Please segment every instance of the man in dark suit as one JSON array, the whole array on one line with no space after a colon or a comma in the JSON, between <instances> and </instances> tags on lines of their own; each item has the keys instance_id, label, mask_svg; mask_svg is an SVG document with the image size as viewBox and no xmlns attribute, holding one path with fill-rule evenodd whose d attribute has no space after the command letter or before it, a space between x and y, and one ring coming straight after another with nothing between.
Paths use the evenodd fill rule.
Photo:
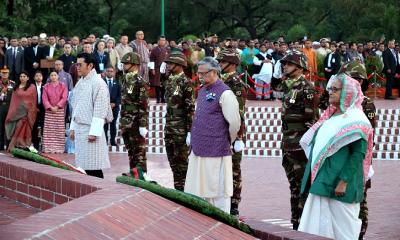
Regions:
<instances>
[{"instance_id":1,"label":"man in dark suit","mask_svg":"<svg viewBox=\"0 0 400 240\"><path fill-rule=\"evenodd\" d=\"M392 89L396 72L397 67L399 64L398 54L395 50L395 42L396 41L392 40L388 42L388 46L386 50L383 52L382 56L384 65L383 72L385 73L386 79L386 84L385 99L393 100L396 99L392 94ZM399 95L400 97L400 93L399 91Z\"/></svg>"},{"instance_id":2,"label":"man in dark suit","mask_svg":"<svg viewBox=\"0 0 400 240\"><path fill-rule=\"evenodd\" d=\"M18 78L20 73L24 70L24 51L18 44L17 38L12 38L10 41L10 45L11 45L9 49L7 49L5 59L5 64L10 71L10 74L9 79L15 81L16 83L20 82Z\"/></svg>"},{"instance_id":3,"label":"man in dark suit","mask_svg":"<svg viewBox=\"0 0 400 240\"><path fill-rule=\"evenodd\" d=\"M24 63L25 69L29 74L30 79L33 83L34 73L39 69L40 61L39 56L41 55L40 50L41 52L41 48L39 48L38 43L39 39L38 36L33 36L31 40L31 46L27 47L24 51Z\"/></svg>"},{"instance_id":4,"label":"man in dark suit","mask_svg":"<svg viewBox=\"0 0 400 240\"><path fill-rule=\"evenodd\" d=\"M57 59L60 60L64 63L63 66L64 71L68 73L72 64L76 63L77 59L75 55L74 57L72 54L72 48L70 43L65 43L64 46L64 53Z\"/></svg>"},{"instance_id":5,"label":"man in dark suit","mask_svg":"<svg viewBox=\"0 0 400 240\"><path fill-rule=\"evenodd\" d=\"M106 76L105 81L108 86L110 94L110 102L113 113L113 120L110 124L110 143L113 147L117 145L115 141L116 133L116 124L119 112L120 105L121 101L121 88L120 84L115 78L115 69L112 67L108 67L106 70ZM108 133L109 125L107 122L104 126L105 133L107 141L108 143Z\"/></svg>"},{"instance_id":6,"label":"man in dark suit","mask_svg":"<svg viewBox=\"0 0 400 240\"><path fill-rule=\"evenodd\" d=\"M330 53L325 57L324 62L324 69L325 77L328 81L329 80L331 76L337 74L341 66L341 58L337 50L337 45L334 43L333 42L330 46L331 53Z\"/></svg>"},{"instance_id":7,"label":"man in dark suit","mask_svg":"<svg viewBox=\"0 0 400 240\"><path fill-rule=\"evenodd\" d=\"M43 80L43 75L39 70L34 76L34 86L36 87L37 95L37 105L38 113L36 117L36 120L32 129L32 142L34 147L39 150L41 137L43 132L44 123L45 111L44 106L42 101L43 89L44 85Z\"/></svg>"}]
</instances>

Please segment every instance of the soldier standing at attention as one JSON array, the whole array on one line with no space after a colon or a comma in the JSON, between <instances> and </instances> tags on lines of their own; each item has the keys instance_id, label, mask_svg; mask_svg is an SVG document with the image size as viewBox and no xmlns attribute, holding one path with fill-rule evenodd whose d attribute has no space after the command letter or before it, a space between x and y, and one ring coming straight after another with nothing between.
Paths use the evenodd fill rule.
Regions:
<instances>
[{"instance_id":1,"label":"soldier standing at attention","mask_svg":"<svg viewBox=\"0 0 400 240\"><path fill-rule=\"evenodd\" d=\"M221 78L227 86L229 86L235 95L239 104L239 109L241 120L241 126L234 144L234 153L232 156L233 180L233 194L231 198L231 208L230 213L235 216L239 216L239 204L241 200L242 179L241 172L241 165L242 155L244 147L245 135L245 107L247 87L241 80L236 70L238 65L240 64L240 59L238 53L233 49L224 49L218 54L217 59L221 68L222 73Z\"/></svg>"},{"instance_id":2,"label":"soldier standing at attention","mask_svg":"<svg viewBox=\"0 0 400 240\"><path fill-rule=\"evenodd\" d=\"M6 67L0 70L1 74L0 95L0 151L4 151L5 142L8 147L8 141L6 140L5 127L5 122L10 104L12 94L15 86L15 82L11 80L9 80L9 71Z\"/></svg>"},{"instance_id":3,"label":"soldier standing at attention","mask_svg":"<svg viewBox=\"0 0 400 240\"><path fill-rule=\"evenodd\" d=\"M293 225L293 229L297 230L306 198L306 196L302 196L300 192L301 188L301 184L306 165L308 160L299 143L300 139L303 135L319 118L318 107L318 96L312 83L305 79L303 72L307 70L307 60L303 53L298 51L294 51L289 53L281 59L281 63L284 65L283 69L286 80L282 81L276 88L282 89L284 95L281 118L282 122L282 134L283 134L281 147L283 156L282 164L289 182L291 195L291 221Z\"/></svg>"},{"instance_id":4,"label":"soldier standing at attention","mask_svg":"<svg viewBox=\"0 0 400 240\"><path fill-rule=\"evenodd\" d=\"M148 123L148 103L147 82L138 74L140 69L140 57L137 53L129 52L122 57L121 61L125 73L122 78L122 94L121 106L120 127L123 139L128 152L130 172L122 175L131 176L137 176L138 171L142 170L143 172L147 172L146 159L146 139Z\"/></svg>"},{"instance_id":5,"label":"soldier standing at attention","mask_svg":"<svg viewBox=\"0 0 400 240\"><path fill-rule=\"evenodd\" d=\"M192 124L192 118L195 106L194 93L194 89L190 80L185 75L183 70L187 65L187 58L180 52L174 52L167 56L165 60L167 66L167 70L170 74L166 82L166 86L165 97L167 105L166 123L164 131L165 137L164 137L167 155L173 174L175 189L182 191L184 190L187 168L188 165L189 145L185 140L190 139L190 131Z\"/></svg>"},{"instance_id":6,"label":"soldier standing at attention","mask_svg":"<svg viewBox=\"0 0 400 240\"><path fill-rule=\"evenodd\" d=\"M337 74L343 73L358 81L360 83L363 93L367 91L369 83L365 66L357 61L352 61L345 64L344 63ZM360 210L359 217L362 221L361 229L359 239L363 239L367 229L368 225L368 218L367 195L367 191L371 186L371 180L370 178L365 182L364 193L364 198L360 205ZM363 111L366 116L370 122L372 127L375 129L376 123L376 108L372 99L366 96L365 95L362 104ZM324 93L320 99L320 108L324 110L329 106L329 98L324 97L328 94L328 91L324 91Z\"/></svg>"}]
</instances>

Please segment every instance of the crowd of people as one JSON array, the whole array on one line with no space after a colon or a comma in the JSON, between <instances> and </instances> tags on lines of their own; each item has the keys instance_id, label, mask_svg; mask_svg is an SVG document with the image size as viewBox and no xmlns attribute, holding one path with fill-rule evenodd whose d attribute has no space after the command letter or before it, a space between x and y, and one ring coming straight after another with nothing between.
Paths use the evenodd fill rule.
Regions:
<instances>
[{"instance_id":1,"label":"crowd of people","mask_svg":"<svg viewBox=\"0 0 400 240\"><path fill-rule=\"evenodd\" d=\"M75 141L75 163L89 175L103 178L103 169L110 167L107 144L116 146L117 118L129 159L129 171L122 175L147 179L146 140L148 129L149 86L154 88L157 103L166 103L167 110L164 137L168 160L172 169L175 189L202 197L225 212L238 216L241 197L241 159L246 139L245 114L246 97L251 90L258 100L282 98L282 149L283 155L282 164L289 182L291 195L291 220L294 229L338 239L362 239L367 226L366 192L370 184L372 137L375 120L375 108L371 99L363 96L369 83L365 64L369 56L375 56L382 65L386 81L386 99L395 99L391 87L399 87L400 59L399 48L392 39L387 45L370 41L365 44L334 42L324 38L317 42L309 39L288 43L281 36L277 41L226 39L220 42L217 35L202 39L177 42L160 36L155 44L146 43L143 31L137 31L133 42L125 35L120 37L118 45L113 37L106 35L99 39L93 34L82 40L78 37L67 38L41 35L24 38L0 39L1 94L0 99L0 147L11 150L15 147L27 148L31 145L45 153L63 153L65 149L65 132L68 125L68 139ZM326 89L321 94L316 90L321 65L327 84Z\"/></svg>"}]
</instances>

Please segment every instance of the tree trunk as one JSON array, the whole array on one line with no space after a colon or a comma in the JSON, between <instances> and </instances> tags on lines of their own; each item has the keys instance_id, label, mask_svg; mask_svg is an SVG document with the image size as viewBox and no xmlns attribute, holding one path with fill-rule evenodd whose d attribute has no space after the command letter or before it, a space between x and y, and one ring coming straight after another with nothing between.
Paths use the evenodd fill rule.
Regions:
<instances>
[{"instance_id":1,"label":"tree trunk","mask_svg":"<svg viewBox=\"0 0 400 240\"><path fill-rule=\"evenodd\" d=\"M8 0L7 9L7 16L13 16L14 2L14 0Z\"/></svg>"}]
</instances>

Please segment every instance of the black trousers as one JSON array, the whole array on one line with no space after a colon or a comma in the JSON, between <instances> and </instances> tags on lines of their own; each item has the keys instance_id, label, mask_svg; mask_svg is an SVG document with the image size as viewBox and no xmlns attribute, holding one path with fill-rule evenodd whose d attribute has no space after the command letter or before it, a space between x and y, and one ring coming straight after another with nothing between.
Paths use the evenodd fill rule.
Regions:
<instances>
[{"instance_id":1,"label":"black trousers","mask_svg":"<svg viewBox=\"0 0 400 240\"><path fill-rule=\"evenodd\" d=\"M8 142L6 137L5 126L5 122L7 115L9 107L9 105L1 105L1 102L0 105L0 150L4 150L4 146L5 144L8 145Z\"/></svg>"},{"instance_id":2,"label":"black trousers","mask_svg":"<svg viewBox=\"0 0 400 240\"><path fill-rule=\"evenodd\" d=\"M110 144L115 144L116 132L117 134L116 124L119 112L119 106L116 106L113 111L113 121L110 123L106 123L104 126L105 135L108 143L108 129L110 128ZM110 127L109 126L110 124Z\"/></svg>"},{"instance_id":3,"label":"black trousers","mask_svg":"<svg viewBox=\"0 0 400 240\"><path fill-rule=\"evenodd\" d=\"M33 126L32 131L32 143L34 147L38 150L41 150L39 149L40 145L40 141L42 137L44 124L44 119L45 115L44 110L39 110L38 114L37 115L36 120ZM39 132L38 126L39 127L41 128L41 131Z\"/></svg>"},{"instance_id":4,"label":"black trousers","mask_svg":"<svg viewBox=\"0 0 400 240\"><path fill-rule=\"evenodd\" d=\"M392 90L394 82L394 78L395 74L393 73L387 73L385 74L386 78L386 86L385 97L391 97L392 95Z\"/></svg>"},{"instance_id":5,"label":"black trousers","mask_svg":"<svg viewBox=\"0 0 400 240\"><path fill-rule=\"evenodd\" d=\"M96 177L101 178L105 179L104 178L104 176L102 171L101 169L99 170L85 170L87 174L87 175Z\"/></svg>"},{"instance_id":6,"label":"black trousers","mask_svg":"<svg viewBox=\"0 0 400 240\"><path fill-rule=\"evenodd\" d=\"M158 103L162 102L165 103L165 97L164 99L165 91L165 87L161 86L155 86L155 90L157 102Z\"/></svg>"}]
</instances>

